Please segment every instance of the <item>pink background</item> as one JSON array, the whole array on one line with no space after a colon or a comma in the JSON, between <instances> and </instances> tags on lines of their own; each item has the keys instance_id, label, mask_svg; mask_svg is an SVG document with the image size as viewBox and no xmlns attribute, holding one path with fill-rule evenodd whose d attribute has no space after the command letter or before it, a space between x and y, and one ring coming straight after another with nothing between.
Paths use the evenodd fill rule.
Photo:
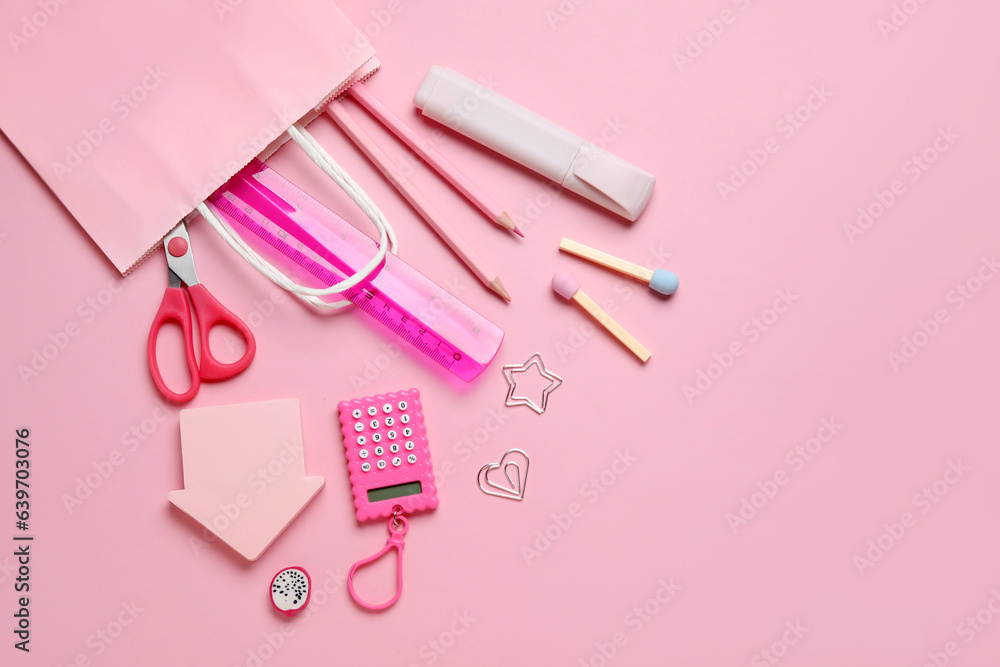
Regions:
<instances>
[{"instance_id":1,"label":"pink background","mask_svg":"<svg viewBox=\"0 0 1000 667\"><path fill-rule=\"evenodd\" d=\"M191 407L290 397L301 399L307 474L324 476L327 486L258 562L248 563L217 542L195 549L200 527L167 503L166 493L182 486L177 410L157 395L144 362L146 335L166 283L162 258L150 259L125 283L7 141L0 142L4 334L1 541L12 546L14 429L32 429L31 656L12 649L13 546L0 547L3 664L210 665L372 664L761 665L995 665L1000 646L999 544L1000 460L996 445L998 282L990 266L1000 247L996 182L1000 7L986 0L896 4L916 12L885 37L878 22L892 20L893 2L764 3L753 2L423 2L339 2L346 15L368 33L384 65L369 86L383 101L427 136L435 128L414 114L411 97L430 64L451 66L592 140L604 134L612 151L657 175L657 190L641 219L629 226L569 193L555 198L535 176L450 134L437 146L521 220L526 239L506 235L418 165L414 180L495 264L514 301L509 306L482 288L325 117L312 123L314 133L372 195L397 227L401 256L505 328L507 337L494 366L468 387L406 350L390 359L395 339L358 315L319 316L276 292L200 222L190 228L200 276L217 298L256 326L258 359L233 382L204 386ZM375 616L354 607L337 575L385 544L385 526L355 522L336 411L339 400L411 387L421 389L434 466L444 474L435 513L412 517L405 555L406 590L396 607ZM555 250L562 235L642 263L661 263L681 276L681 290L670 300ZM551 291L548 280L557 269L569 269L654 355L645 367ZM499 365L522 362L536 350L563 380L544 415L502 406L506 387ZM288 624L268 605L267 585L278 568L300 564L332 591ZM513 446L528 450L532 466L523 504L487 497L473 483L478 469ZM286 146L270 164L361 225L363 219L296 148ZM724 200L717 184L766 147L775 152ZM63 499L112 456L120 464L70 512ZM898 191L885 213L852 242L844 228L891 190ZM56 338L66 343L38 376L22 381L17 369ZM399 160L415 163L352 103L351 110ZM829 441L807 461L795 452L819 435ZM705 45L688 64L674 60L700 35ZM732 529L744 500L761 506ZM927 150L934 163L914 172L912 158ZM684 394L702 374L702 395ZM798 128L782 120L799 111Z\"/></svg>"}]
</instances>

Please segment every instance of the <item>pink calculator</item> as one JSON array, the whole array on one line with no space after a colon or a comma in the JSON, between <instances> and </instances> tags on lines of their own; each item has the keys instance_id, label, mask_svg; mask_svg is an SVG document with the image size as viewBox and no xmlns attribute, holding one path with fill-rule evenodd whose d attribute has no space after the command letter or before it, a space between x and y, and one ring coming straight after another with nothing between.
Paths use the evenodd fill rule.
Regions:
<instances>
[{"instance_id":1,"label":"pink calculator","mask_svg":"<svg viewBox=\"0 0 1000 667\"><path fill-rule=\"evenodd\" d=\"M361 521L392 516L394 508L398 506L406 513L437 508L438 501L418 389L411 389L342 402L338 405L357 519Z\"/></svg>"}]
</instances>

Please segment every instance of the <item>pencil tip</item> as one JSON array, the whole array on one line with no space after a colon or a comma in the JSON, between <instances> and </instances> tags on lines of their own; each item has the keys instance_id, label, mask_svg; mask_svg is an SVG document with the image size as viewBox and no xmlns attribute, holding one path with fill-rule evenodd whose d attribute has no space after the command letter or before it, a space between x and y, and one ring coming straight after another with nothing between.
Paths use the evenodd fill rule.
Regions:
<instances>
[{"instance_id":1,"label":"pencil tip","mask_svg":"<svg viewBox=\"0 0 1000 667\"><path fill-rule=\"evenodd\" d=\"M509 294L499 278L500 277L496 277L489 285L490 288L502 297L509 302L511 302L511 298Z\"/></svg>"},{"instance_id":2,"label":"pencil tip","mask_svg":"<svg viewBox=\"0 0 1000 667\"><path fill-rule=\"evenodd\" d=\"M523 233L520 229L515 226L515 227L512 231L518 235L522 238L524 238L524 234Z\"/></svg>"},{"instance_id":3,"label":"pencil tip","mask_svg":"<svg viewBox=\"0 0 1000 667\"><path fill-rule=\"evenodd\" d=\"M508 230L518 234L523 237L523 235L517 227L510 215L505 211L501 211L500 215L497 217L496 222Z\"/></svg>"}]
</instances>

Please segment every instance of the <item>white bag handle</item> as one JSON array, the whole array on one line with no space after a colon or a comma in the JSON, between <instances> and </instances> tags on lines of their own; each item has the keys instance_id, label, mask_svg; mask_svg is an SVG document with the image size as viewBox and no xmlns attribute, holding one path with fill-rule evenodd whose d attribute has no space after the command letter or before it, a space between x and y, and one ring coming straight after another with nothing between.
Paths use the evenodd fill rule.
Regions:
<instances>
[{"instance_id":1,"label":"white bag handle","mask_svg":"<svg viewBox=\"0 0 1000 667\"><path fill-rule=\"evenodd\" d=\"M225 241L232 248L252 266L280 287L292 293L301 300L320 309L337 310L352 304L346 299L329 302L318 297L342 292L355 286L366 279L383 260L387 250L395 254L397 249L397 240L393 229L379 209L364 191L333 159L300 123L296 123L288 129L287 133L302 149L359 207L372 220L380 234L378 251L368 263L354 274L335 285L325 288L311 288L294 282L247 245L226 221L215 215L203 201L195 208Z\"/></svg>"}]
</instances>

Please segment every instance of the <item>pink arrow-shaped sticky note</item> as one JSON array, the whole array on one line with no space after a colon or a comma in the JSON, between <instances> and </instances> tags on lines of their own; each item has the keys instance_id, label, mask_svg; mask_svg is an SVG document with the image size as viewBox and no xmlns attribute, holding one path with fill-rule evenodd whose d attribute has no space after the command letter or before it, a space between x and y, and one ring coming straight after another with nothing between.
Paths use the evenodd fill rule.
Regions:
<instances>
[{"instance_id":1,"label":"pink arrow-shaped sticky note","mask_svg":"<svg viewBox=\"0 0 1000 667\"><path fill-rule=\"evenodd\" d=\"M305 475L300 410L296 398L262 402L185 410L180 413L181 446L183 462L184 489L168 493L168 500L203 525L248 560L256 560L319 491L325 485L322 477Z\"/></svg>"}]
</instances>

